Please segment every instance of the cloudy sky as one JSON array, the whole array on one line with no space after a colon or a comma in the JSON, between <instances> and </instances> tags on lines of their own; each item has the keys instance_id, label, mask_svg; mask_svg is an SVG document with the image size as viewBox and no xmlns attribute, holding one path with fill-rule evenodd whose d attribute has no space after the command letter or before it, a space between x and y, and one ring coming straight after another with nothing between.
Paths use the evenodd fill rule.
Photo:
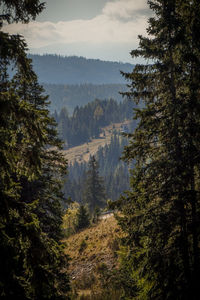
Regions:
<instances>
[{"instance_id":1,"label":"cloudy sky","mask_svg":"<svg viewBox=\"0 0 200 300\"><path fill-rule=\"evenodd\" d=\"M136 61L129 54L131 50L137 48L138 44L138 34L146 35L147 20L150 15L150 11L147 5L147 0L54 0L46 0L46 8L40 16L33 22L26 25L22 24L12 24L4 27L4 30L13 33L19 33L24 36L32 53L55 53L65 55L75 55L106 60L118 61L135 63Z\"/></svg>"}]
</instances>

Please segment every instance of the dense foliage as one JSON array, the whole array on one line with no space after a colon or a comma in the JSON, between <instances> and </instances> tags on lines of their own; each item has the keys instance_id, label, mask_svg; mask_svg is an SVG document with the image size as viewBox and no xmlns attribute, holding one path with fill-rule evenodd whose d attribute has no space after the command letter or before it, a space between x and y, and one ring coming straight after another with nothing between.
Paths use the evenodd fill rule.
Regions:
<instances>
[{"instance_id":1,"label":"dense foliage","mask_svg":"<svg viewBox=\"0 0 200 300\"><path fill-rule=\"evenodd\" d=\"M121 193L129 188L129 175L128 166L122 161L120 159L125 145L127 145L127 139L118 134L114 134L111 139L111 143L104 147L100 147L95 156L96 160L98 161L99 167L99 174L103 179L107 198L113 200L118 199ZM71 196L72 200L79 203L83 201L83 192L85 185L86 171L88 168L88 163L82 163L76 162L73 164L69 165L68 172L68 178L64 186L64 190L66 194Z\"/></svg>"},{"instance_id":2,"label":"dense foliage","mask_svg":"<svg viewBox=\"0 0 200 300\"><path fill-rule=\"evenodd\" d=\"M66 84L43 84L44 89L45 87L46 92L49 96L50 104L49 108L52 113L56 110L60 114L61 109L65 107L70 112L68 113L73 114L74 109L78 106L83 106L91 102L95 99L114 99L119 103L122 99L121 94L120 96L119 91L124 92L128 90L125 84L104 84L98 85L92 84L86 83L88 84L76 84L72 85Z\"/></svg>"},{"instance_id":3,"label":"dense foliage","mask_svg":"<svg viewBox=\"0 0 200 300\"><path fill-rule=\"evenodd\" d=\"M90 223L89 213L88 212L86 207L82 204L80 204L77 214L77 219L76 230L80 230L88 227Z\"/></svg>"},{"instance_id":4,"label":"dense foliage","mask_svg":"<svg viewBox=\"0 0 200 300\"><path fill-rule=\"evenodd\" d=\"M101 132L102 132L101 128L113 123L122 122L127 119L131 119L132 115L133 104L128 100L118 103L112 99L108 100L96 100L82 107L75 107L72 117L71 115L70 117L65 107L63 108L58 116L55 112L54 116L58 124L58 131L60 136L65 142L65 148L76 146L89 141L93 138L98 138Z\"/></svg>"},{"instance_id":5,"label":"dense foliage","mask_svg":"<svg viewBox=\"0 0 200 300\"><path fill-rule=\"evenodd\" d=\"M121 84L125 83L124 79L120 75L120 71L129 72L133 69L133 65L126 63L103 61L96 59L85 59L87 58L73 56L69 57L65 57L58 55L52 55L49 54L45 55L32 55L28 56L33 60L34 71L38 74L39 81L43 83L62 84L83 84L87 83L96 84Z\"/></svg>"},{"instance_id":6,"label":"dense foliage","mask_svg":"<svg viewBox=\"0 0 200 300\"><path fill-rule=\"evenodd\" d=\"M64 231L64 235L66 238L78 232L83 229L87 228L90 224L90 217L89 212L87 207L82 204L80 204L76 202L73 202L69 204L67 209L64 215L63 219L63 223L62 227Z\"/></svg>"},{"instance_id":7,"label":"dense foliage","mask_svg":"<svg viewBox=\"0 0 200 300\"><path fill-rule=\"evenodd\" d=\"M83 201L88 207L90 212L94 212L97 207L101 208L105 207L106 203L106 197L104 184L103 179L99 174L99 168L98 163L93 155L90 159L88 166L88 170L86 172L85 184L83 192Z\"/></svg>"},{"instance_id":8,"label":"dense foliage","mask_svg":"<svg viewBox=\"0 0 200 300\"><path fill-rule=\"evenodd\" d=\"M155 0L148 1L156 16L149 19L149 26L147 30L150 36L146 38L140 36L140 45L138 50L132 51L132 57L142 56L153 63L145 65L137 65L131 74L124 74L126 78L130 80L130 92L126 94L136 102L144 101L146 107L137 110L135 115L139 122L135 132L131 135L129 145L125 149L125 159L130 160L135 160L135 168L131 174L131 190L119 202L124 216L119 221L123 229L128 233L127 244L127 257L124 261L126 265L124 274L127 278L127 271L132 281L131 286L125 286L127 299L199 299L200 289L199 285L200 267L200 200L199 196L200 136L200 73L200 41L199 37L200 25L200 2L195 0Z\"/></svg>"},{"instance_id":9,"label":"dense foliage","mask_svg":"<svg viewBox=\"0 0 200 300\"><path fill-rule=\"evenodd\" d=\"M63 253L60 241L62 234L61 227L63 211L61 206L64 199L61 189L61 180L66 172L66 162L51 146L60 148L61 144L56 136L55 123L48 113L47 106L47 98L44 94L42 87L38 84L36 76L32 70L31 62L26 55L26 45L22 37L15 35L10 35L0 31L1 46L0 51L0 106L1 110L0 133L0 196L1 200L0 209L0 244L1 256L0 267L1 271L0 280L0 299L66 299L69 288L69 279L63 270L67 265L67 258ZM37 0L29 1L12 1L0 1L0 6L4 15L0 16L0 27L2 31L3 19L8 22L19 21L26 22L35 17L42 9L44 5ZM8 71L10 64L15 65L15 74L13 78L9 78Z\"/></svg>"}]
</instances>

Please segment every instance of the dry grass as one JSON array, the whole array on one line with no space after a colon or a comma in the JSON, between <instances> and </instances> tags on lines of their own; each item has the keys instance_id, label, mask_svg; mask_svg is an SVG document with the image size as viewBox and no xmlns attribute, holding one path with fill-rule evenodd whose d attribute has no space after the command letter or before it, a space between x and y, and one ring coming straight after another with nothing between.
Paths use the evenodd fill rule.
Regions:
<instances>
[{"instance_id":1,"label":"dry grass","mask_svg":"<svg viewBox=\"0 0 200 300\"><path fill-rule=\"evenodd\" d=\"M116 252L118 249L118 242L122 234L122 233L118 226L114 216L109 218L101 221L97 224L90 227L76 234L71 236L65 240L66 244L65 252L71 257L69 268L69 273L72 279L80 281L83 277L87 278L88 283L88 276L92 280L90 275L94 273L98 265L99 264L104 263L111 269L117 266ZM82 251L80 251L82 243L86 244L85 245Z\"/></svg>"}]
</instances>

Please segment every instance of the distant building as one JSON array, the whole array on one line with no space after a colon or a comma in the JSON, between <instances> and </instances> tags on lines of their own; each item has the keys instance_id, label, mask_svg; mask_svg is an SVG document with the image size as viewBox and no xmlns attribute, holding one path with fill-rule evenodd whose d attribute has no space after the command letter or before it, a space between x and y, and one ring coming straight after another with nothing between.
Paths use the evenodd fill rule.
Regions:
<instances>
[{"instance_id":1,"label":"distant building","mask_svg":"<svg viewBox=\"0 0 200 300\"><path fill-rule=\"evenodd\" d=\"M128 133L129 129L128 130L128 126L123 124L123 126L122 124L120 129L121 133Z\"/></svg>"},{"instance_id":2,"label":"distant building","mask_svg":"<svg viewBox=\"0 0 200 300\"><path fill-rule=\"evenodd\" d=\"M108 218L114 215L114 212L112 211L105 211L107 212L102 212L99 216L99 220L103 220Z\"/></svg>"}]
</instances>

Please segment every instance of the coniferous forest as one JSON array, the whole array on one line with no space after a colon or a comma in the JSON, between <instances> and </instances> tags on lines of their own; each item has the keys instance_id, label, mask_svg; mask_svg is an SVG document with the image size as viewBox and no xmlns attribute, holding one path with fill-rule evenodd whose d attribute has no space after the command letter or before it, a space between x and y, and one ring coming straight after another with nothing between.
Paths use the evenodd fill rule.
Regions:
<instances>
[{"instance_id":1,"label":"coniferous forest","mask_svg":"<svg viewBox=\"0 0 200 300\"><path fill-rule=\"evenodd\" d=\"M91 102L86 105L81 107L77 106L74 110L71 117L65 107L63 107L59 115L56 111L53 115L57 123L58 131L60 137L65 143L65 148L77 146L84 143L89 141L93 138L98 138L102 132L104 127L108 125L116 123L120 123L126 120L131 120L132 116L133 109L133 105L131 101L127 100L122 101L118 104L115 100L111 99L107 100L99 100L95 99L97 100Z\"/></svg>"},{"instance_id":2,"label":"coniferous forest","mask_svg":"<svg viewBox=\"0 0 200 300\"><path fill-rule=\"evenodd\" d=\"M105 190L105 200L109 200L109 199L113 201L119 198L122 193L129 188L129 170L131 166L129 166L119 159L122 154L124 147L127 146L128 142L127 138L123 137L117 133L112 136L110 144L99 148L95 155L95 158L98 163L98 170L100 175L103 179L104 183L103 183ZM86 174L89 167L89 162L80 162L76 161L68 166L68 170L67 179L64 184L64 192L66 196L70 196L73 201L80 203L84 202L84 195L86 187Z\"/></svg>"},{"instance_id":3,"label":"coniferous forest","mask_svg":"<svg viewBox=\"0 0 200 300\"><path fill-rule=\"evenodd\" d=\"M107 83L96 85L98 84L93 84L89 83L81 84L66 85L62 84L52 84L42 83L50 101L49 109L53 114L56 110L58 114L65 107L68 111L70 115L73 114L74 109L78 106L86 105L90 102L94 101L96 99L104 100L107 99L113 99L119 103L123 100L119 92L124 92L128 90L125 84L107 84Z\"/></svg>"},{"instance_id":4,"label":"coniferous forest","mask_svg":"<svg viewBox=\"0 0 200 300\"><path fill-rule=\"evenodd\" d=\"M0 145L0 254L0 299L20 299L123 300L198 300L200 296L200 78L200 2L196 0L147 0L151 15L148 20L147 35L139 35L139 47L131 52L132 59L140 58L146 63L124 64L125 69L121 71L122 81L115 72L122 64L72 57L28 55L28 47L22 35L4 32L4 24L31 23L45 8L45 4L37 0L0 0ZM87 76L94 76L98 82L86 81L70 87L71 91L66 94L65 88L55 81L47 84L47 92L42 85L40 77L46 74L51 78L50 69L58 64L62 84L66 87L64 76L74 67L70 78L76 80L80 70L91 68ZM105 126L115 126L118 122L123 129L110 131L110 141L89 154L89 160L66 160L65 151L105 138ZM49 106L48 88L54 96L54 110ZM124 99L119 100L116 95L117 85ZM106 74L110 74L110 82L101 81ZM48 60L47 74L42 65ZM124 121L131 126L123 127ZM70 96L70 102L64 98ZM113 98L107 95L112 92ZM127 86L122 85L126 80Z\"/></svg>"},{"instance_id":5,"label":"coniferous forest","mask_svg":"<svg viewBox=\"0 0 200 300\"><path fill-rule=\"evenodd\" d=\"M120 71L129 72L133 69L133 65L128 63L112 62L108 61L104 61L97 59L87 59L83 57L71 56L65 57L58 55L50 55L29 55L28 57L32 59L35 72L38 74L39 81L48 84L67 84L71 85L82 84L87 84L87 83L96 85L109 84L109 85L116 84L125 84L124 78L120 75Z\"/></svg>"}]
</instances>

